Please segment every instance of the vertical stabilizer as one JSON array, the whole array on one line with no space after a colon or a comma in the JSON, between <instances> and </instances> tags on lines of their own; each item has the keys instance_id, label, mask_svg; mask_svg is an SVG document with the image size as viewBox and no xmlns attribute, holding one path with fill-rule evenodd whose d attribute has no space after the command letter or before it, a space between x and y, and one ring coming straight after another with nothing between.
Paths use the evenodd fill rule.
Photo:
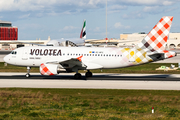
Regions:
<instances>
[{"instance_id":1,"label":"vertical stabilizer","mask_svg":"<svg viewBox=\"0 0 180 120\"><path fill-rule=\"evenodd\" d=\"M80 35L81 40L82 39L86 39L86 20L84 20L82 29Z\"/></svg>"},{"instance_id":2,"label":"vertical stabilizer","mask_svg":"<svg viewBox=\"0 0 180 120\"><path fill-rule=\"evenodd\" d=\"M160 20L154 27L147 35L142 41L142 42L137 45L136 47L140 48L147 52L148 51L155 52L153 51L159 52L163 51L163 49L164 51L166 46L169 33L173 18L172 16L165 16L160 19Z\"/></svg>"}]
</instances>

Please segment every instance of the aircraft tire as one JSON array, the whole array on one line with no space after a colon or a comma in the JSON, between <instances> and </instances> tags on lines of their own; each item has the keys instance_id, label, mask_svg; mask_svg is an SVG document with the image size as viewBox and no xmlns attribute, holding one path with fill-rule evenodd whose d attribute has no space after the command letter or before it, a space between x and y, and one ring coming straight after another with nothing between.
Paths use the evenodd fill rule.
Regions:
<instances>
[{"instance_id":1,"label":"aircraft tire","mask_svg":"<svg viewBox=\"0 0 180 120\"><path fill-rule=\"evenodd\" d=\"M75 79L81 79L82 75L80 73L76 73L74 76Z\"/></svg>"},{"instance_id":2,"label":"aircraft tire","mask_svg":"<svg viewBox=\"0 0 180 120\"><path fill-rule=\"evenodd\" d=\"M92 72L86 72L85 76L88 77L92 77Z\"/></svg>"},{"instance_id":3,"label":"aircraft tire","mask_svg":"<svg viewBox=\"0 0 180 120\"><path fill-rule=\"evenodd\" d=\"M25 75L27 79L28 78L30 77L30 74L27 74Z\"/></svg>"}]
</instances>

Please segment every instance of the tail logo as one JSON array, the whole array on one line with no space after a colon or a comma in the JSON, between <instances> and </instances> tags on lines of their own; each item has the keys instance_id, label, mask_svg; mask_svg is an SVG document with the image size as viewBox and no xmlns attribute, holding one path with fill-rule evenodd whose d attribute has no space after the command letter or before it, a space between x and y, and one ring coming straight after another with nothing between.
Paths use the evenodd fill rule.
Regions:
<instances>
[{"instance_id":1,"label":"tail logo","mask_svg":"<svg viewBox=\"0 0 180 120\"><path fill-rule=\"evenodd\" d=\"M81 39L86 39L86 20L84 20L83 25L80 36Z\"/></svg>"},{"instance_id":2,"label":"tail logo","mask_svg":"<svg viewBox=\"0 0 180 120\"><path fill-rule=\"evenodd\" d=\"M149 51L153 52L156 51L160 51L165 50L166 44L168 37L170 29L172 23L173 17L169 16L164 16L166 17L162 17L161 19L158 23L158 24L154 26L154 27L143 40L141 43L140 45L139 43L139 47L143 49L147 49L145 51L151 50Z\"/></svg>"}]
</instances>

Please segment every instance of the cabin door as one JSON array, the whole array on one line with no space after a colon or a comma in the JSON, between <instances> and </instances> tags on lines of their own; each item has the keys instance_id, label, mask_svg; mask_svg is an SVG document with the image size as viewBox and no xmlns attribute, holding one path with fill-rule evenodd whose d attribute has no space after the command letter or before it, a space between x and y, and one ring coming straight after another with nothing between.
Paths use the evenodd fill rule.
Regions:
<instances>
[{"instance_id":1,"label":"cabin door","mask_svg":"<svg viewBox=\"0 0 180 120\"><path fill-rule=\"evenodd\" d=\"M21 53L23 53L22 56L22 60L28 60L28 50L27 49L23 49L25 50Z\"/></svg>"}]
</instances>

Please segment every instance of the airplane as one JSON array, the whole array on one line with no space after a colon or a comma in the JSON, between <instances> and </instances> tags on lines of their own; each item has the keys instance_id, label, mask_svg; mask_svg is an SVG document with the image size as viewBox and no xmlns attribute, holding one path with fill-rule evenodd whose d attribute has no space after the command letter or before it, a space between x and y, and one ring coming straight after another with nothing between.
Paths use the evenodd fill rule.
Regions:
<instances>
[{"instance_id":1,"label":"airplane","mask_svg":"<svg viewBox=\"0 0 180 120\"><path fill-rule=\"evenodd\" d=\"M23 66L27 67L27 72L26 77L30 77L30 67L39 67L41 75L46 75L50 76L52 75L56 75L62 72L76 72L74 76L75 79L79 79L83 76L77 71L82 70L87 70L85 77L92 77L93 75L90 70L97 69L106 69L121 68L128 67L161 60L171 58L177 55L175 51L169 51L165 50L169 33L173 18L172 16L163 16L160 20L142 41L133 48L118 48L114 47L110 48L90 47L64 47L56 46L58 47L50 46L35 46L23 47L15 49L11 53L4 57L4 60L6 63L18 66Z\"/></svg>"},{"instance_id":2,"label":"airplane","mask_svg":"<svg viewBox=\"0 0 180 120\"><path fill-rule=\"evenodd\" d=\"M95 47L102 46L113 45L117 46L118 43L125 43L132 42L132 41L128 41L118 42L117 41L115 42L111 40L110 42L107 38L107 40L100 39L96 39L86 40L86 21L84 18L82 29L80 33L80 38L62 38L58 40L51 40L45 45L48 46L64 46L79 47ZM40 46L45 46L43 45L37 45ZM138 41L136 40L132 40L134 41ZM31 44L30 42L29 44Z\"/></svg>"},{"instance_id":3,"label":"airplane","mask_svg":"<svg viewBox=\"0 0 180 120\"><path fill-rule=\"evenodd\" d=\"M86 21L84 18L82 29L80 33L80 38L70 38L66 39L62 38L58 40L51 40L45 45L48 46L74 46L72 47L85 46L83 45L87 46L90 44L84 44L84 40L86 39Z\"/></svg>"}]
</instances>

